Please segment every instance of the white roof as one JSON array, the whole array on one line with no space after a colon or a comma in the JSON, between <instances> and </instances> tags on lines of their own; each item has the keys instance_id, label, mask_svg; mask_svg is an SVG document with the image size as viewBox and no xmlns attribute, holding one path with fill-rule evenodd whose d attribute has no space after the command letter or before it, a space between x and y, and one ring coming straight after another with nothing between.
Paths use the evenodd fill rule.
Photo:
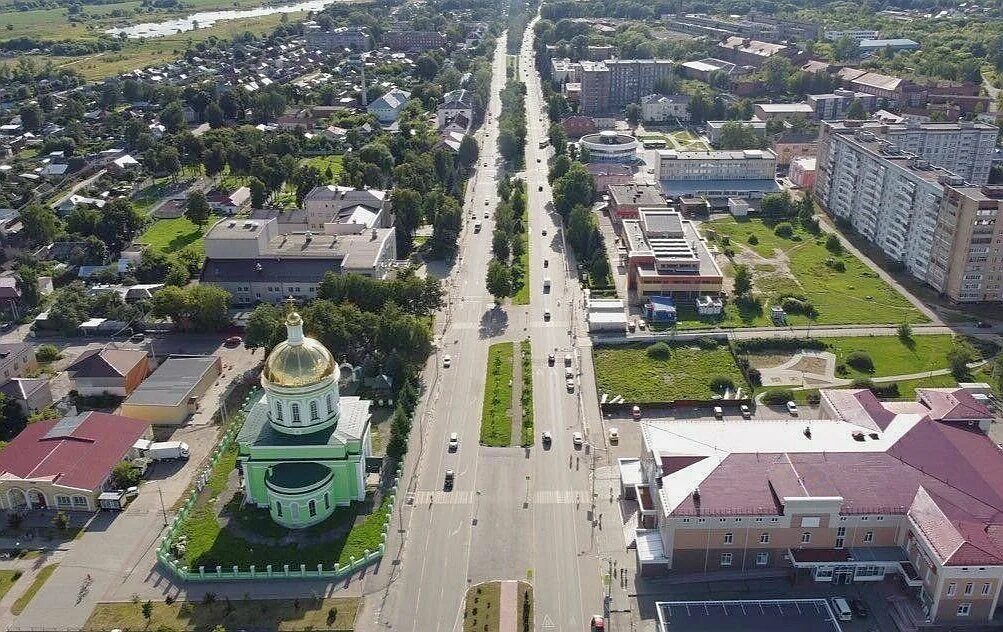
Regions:
<instances>
[{"instance_id":1,"label":"white roof","mask_svg":"<svg viewBox=\"0 0 1003 632\"><path fill-rule=\"evenodd\" d=\"M652 562L663 561L667 559L665 554L660 532L656 529L647 530L641 529L636 529L635 534L637 554L639 561L644 562Z\"/></svg>"},{"instance_id":2,"label":"white roof","mask_svg":"<svg viewBox=\"0 0 1003 632\"><path fill-rule=\"evenodd\" d=\"M629 486L639 485L643 484L643 478L641 470L641 464L640 459L632 458L619 458L618 463L619 471L621 480L624 485Z\"/></svg>"}]
</instances>

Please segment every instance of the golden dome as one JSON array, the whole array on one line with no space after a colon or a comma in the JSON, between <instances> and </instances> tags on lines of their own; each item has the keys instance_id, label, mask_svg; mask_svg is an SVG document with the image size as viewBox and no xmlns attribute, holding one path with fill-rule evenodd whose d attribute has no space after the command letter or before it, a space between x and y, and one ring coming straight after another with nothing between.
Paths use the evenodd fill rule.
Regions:
<instances>
[{"instance_id":1,"label":"golden dome","mask_svg":"<svg viewBox=\"0 0 1003 632\"><path fill-rule=\"evenodd\" d=\"M286 320L288 339L275 347L266 360L263 377L272 384L283 387L300 387L312 385L335 373L337 365L331 353L318 341L303 335L301 316L291 311Z\"/></svg>"}]
</instances>

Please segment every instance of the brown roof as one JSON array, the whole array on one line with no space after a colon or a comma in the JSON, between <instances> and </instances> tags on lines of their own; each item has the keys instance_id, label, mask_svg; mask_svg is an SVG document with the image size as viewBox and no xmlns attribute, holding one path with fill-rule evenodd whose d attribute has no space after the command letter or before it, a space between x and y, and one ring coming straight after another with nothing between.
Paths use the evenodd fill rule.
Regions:
<instances>
[{"instance_id":1,"label":"brown roof","mask_svg":"<svg viewBox=\"0 0 1003 632\"><path fill-rule=\"evenodd\" d=\"M84 353L72 364L67 369L75 378L82 377L124 377L135 367L146 358L146 352L141 351L110 349L94 349Z\"/></svg>"},{"instance_id":2,"label":"brown roof","mask_svg":"<svg viewBox=\"0 0 1003 632\"><path fill-rule=\"evenodd\" d=\"M916 391L922 404L931 410L929 415L932 419L947 421L970 421L991 420L993 416L990 410L980 403L967 391L963 389L945 389L921 388Z\"/></svg>"}]
</instances>

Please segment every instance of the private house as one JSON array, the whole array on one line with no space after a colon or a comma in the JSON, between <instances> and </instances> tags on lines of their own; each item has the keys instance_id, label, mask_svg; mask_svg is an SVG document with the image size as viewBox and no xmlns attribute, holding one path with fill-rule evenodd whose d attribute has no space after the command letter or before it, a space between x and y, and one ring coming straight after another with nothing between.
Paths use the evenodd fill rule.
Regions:
<instances>
[{"instance_id":1,"label":"private house","mask_svg":"<svg viewBox=\"0 0 1003 632\"><path fill-rule=\"evenodd\" d=\"M33 347L29 344L21 342L22 343L0 343L0 379L7 380L16 377L22 377L28 373L36 370L38 366Z\"/></svg>"},{"instance_id":2,"label":"private house","mask_svg":"<svg viewBox=\"0 0 1003 632\"><path fill-rule=\"evenodd\" d=\"M4 394L8 401L14 401L26 417L38 411L54 403L49 380L45 378L29 378L15 377L0 385L0 393Z\"/></svg>"},{"instance_id":3,"label":"private house","mask_svg":"<svg viewBox=\"0 0 1003 632\"><path fill-rule=\"evenodd\" d=\"M390 125L396 122L402 111L406 106L410 99L410 93L396 88L393 88L387 93L371 102L367 107L367 111L378 119L381 125Z\"/></svg>"},{"instance_id":4,"label":"private house","mask_svg":"<svg viewBox=\"0 0 1003 632\"><path fill-rule=\"evenodd\" d=\"M268 510L273 522L288 528L302 528L325 521L337 508L365 498L365 461L372 453L370 425L370 401L339 394L339 368L331 353L319 342L304 335L302 318L291 311L286 318L287 339L276 346L266 360L260 380L266 394L251 408L237 438L246 503Z\"/></svg>"},{"instance_id":5,"label":"private house","mask_svg":"<svg viewBox=\"0 0 1003 632\"><path fill-rule=\"evenodd\" d=\"M214 356L195 356L191 357L169 357L125 399L120 409L121 413L134 419L140 419L155 425L181 425L198 410L198 402L220 375L222 370L221 358Z\"/></svg>"},{"instance_id":6,"label":"private house","mask_svg":"<svg viewBox=\"0 0 1003 632\"><path fill-rule=\"evenodd\" d=\"M110 395L124 397L132 393L148 375L150 370L149 360L145 351L127 350L106 348L90 350L84 353L66 369L73 380L75 390L82 396L99 396Z\"/></svg>"},{"instance_id":7,"label":"private house","mask_svg":"<svg viewBox=\"0 0 1003 632\"><path fill-rule=\"evenodd\" d=\"M445 129L448 123L463 128L454 130L466 133L469 129L473 117L473 108L471 98L471 93L464 89L458 89L445 93L436 113L437 126L439 130Z\"/></svg>"},{"instance_id":8,"label":"private house","mask_svg":"<svg viewBox=\"0 0 1003 632\"><path fill-rule=\"evenodd\" d=\"M245 186L241 186L231 193L218 189L211 192L207 197L209 204L213 211L221 214L230 216L249 208L251 204L251 196L249 187Z\"/></svg>"},{"instance_id":9,"label":"private house","mask_svg":"<svg viewBox=\"0 0 1003 632\"><path fill-rule=\"evenodd\" d=\"M992 618L1003 583L1003 513L1003 453L977 426L992 413L960 389L933 389L915 402L881 403L869 389L822 390L820 411L811 418L765 420L705 419L642 422L643 458L619 460L623 493L638 499L638 528L629 536L643 573L753 574L771 570L790 573L794 581L846 584L891 579L913 595L917 606L933 624L984 623Z\"/></svg>"},{"instance_id":10,"label":"private house","mask_svg":"<svg viewBox=\"0 0 1003 632\"><path fill-rule=\"evenodd\" d=\"M42 421L27 425L0 453L0 508L17 512L36 509L51 509L92 511L98 508L97 498L107 488L112 470L119 462L138 456L134 446L138 439L153 437L149 423L119 415L90 411L56 420Z\"/></svg>"}]
</instances>

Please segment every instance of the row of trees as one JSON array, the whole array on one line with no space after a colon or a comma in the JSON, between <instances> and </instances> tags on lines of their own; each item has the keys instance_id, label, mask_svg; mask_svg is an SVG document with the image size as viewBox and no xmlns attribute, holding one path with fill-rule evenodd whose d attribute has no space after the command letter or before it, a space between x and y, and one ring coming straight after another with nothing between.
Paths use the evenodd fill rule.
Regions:
<instances>
[{"instance_id":1,"label":"row of trees","mask_svg":"<svg viewBox=\"0 0 1003 632\"><path fill-rule=\"evenodd\" d=\"M526 280L526 263L523 258L528 246L527 226L528 222L526 188L525 182L520 179L511 180L507 175L499 184L498 191L501 200L495 211L495 227L492 237L492 259L489 263L487 278L487 288L499 305L505 297L513 295L522 288Z\"/></svg>"},{"instance_id":2,"label":"row of trees","mask_svg":"<svg viewBox=\"0 0 1003 632\"><path fill-rule=\"evenodd\" d=\"M501 113L499 117L499 135L498 140L500 155L515 169L519 169L523 165L527 130L527 122L525 110L526 86L516 78L510 78L501 92Z\"/></svg>"}]
</instances>

